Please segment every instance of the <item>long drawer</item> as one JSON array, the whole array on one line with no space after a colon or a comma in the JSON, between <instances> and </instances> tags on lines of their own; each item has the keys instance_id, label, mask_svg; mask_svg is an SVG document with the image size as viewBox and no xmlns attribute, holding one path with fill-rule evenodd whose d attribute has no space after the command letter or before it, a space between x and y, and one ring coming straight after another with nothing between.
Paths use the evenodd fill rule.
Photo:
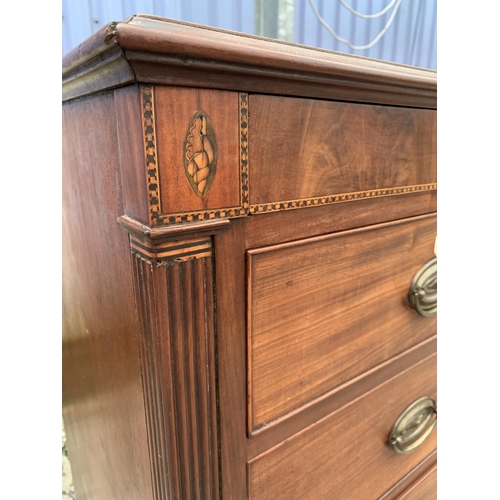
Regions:
<instances>
[{"instance_id":1,"label":"long drawer","mask_svg":"<svg viewBox=\"0 0 500 500\"><path fill-rule=\"evenodd\" d=\"M434 465L397 498L397 500L437 500L437 465Z\"/></svg>"},{"instance_id":2,"label":"long drawer","mask_svg":"<svg viewBox=\"0 0 500 500\"><path fill-rule=\"evenodd\" d=\"M421 267L434 257L436 218L431 215L371 226L248 251L248 358L249 434L253 432L426 339L436 334L436 317L422 317L409 306L407 296L412 280Z\"/></svg>"},{"instance_id":3,"label":"long drawer","mask_svg":"<svg viewBox=\"0 0 500 500\"><path fill-rule=\"evenodd\" d=\"M426 396L436 397L436 356L432 355L422 361L287 440L251 461L248 466L248 492L250 500L332 500L375 500L428 456L436 447L436 431L432 432L422 444L409 454L398 454L387 443L393 425L404 410L417 400Z\"/></svg>"}]
</instances>

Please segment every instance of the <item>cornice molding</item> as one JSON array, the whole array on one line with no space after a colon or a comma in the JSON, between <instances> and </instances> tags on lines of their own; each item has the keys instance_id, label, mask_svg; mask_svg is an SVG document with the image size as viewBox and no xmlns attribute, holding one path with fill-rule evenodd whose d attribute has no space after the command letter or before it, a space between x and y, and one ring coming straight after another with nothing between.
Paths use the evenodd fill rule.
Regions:
<instances>
[{"instance_id":1,"label":"cornice molding","mask_svg":"<svg viewBox=\"0 0 500 500\"><path fill-rule=\"evenodd\" d=\"M261 92L412 107L436 108L437 80L435 71L324 50L183 22L144 15L136 15L123 22L112 23L97 32L63 58L63 101L134 82L176 85L192 85L246 92ZM111 63L115 65L113 73L109 71Z\"/></svg>"}]
</instances>

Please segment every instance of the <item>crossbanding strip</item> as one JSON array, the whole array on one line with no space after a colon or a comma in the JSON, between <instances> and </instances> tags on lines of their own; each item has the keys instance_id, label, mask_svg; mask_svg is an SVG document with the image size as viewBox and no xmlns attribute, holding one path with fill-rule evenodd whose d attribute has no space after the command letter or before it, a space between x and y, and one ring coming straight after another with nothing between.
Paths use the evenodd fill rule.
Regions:
<instances>
[{"instance_id":1,"label":"crossbanding strip","mask_svg":"<svg viewBox=\"0 0 500 500\"><path fill-rule=\"evenodd\" d=\"M433 191L437 190L437 184L428 184L378 189L359 192L347 193L312 198L265 203L263 204L250 205L249 213L253 215L256 214L303 208L354 201L391 196L409 194L427 191Z\"/></svg>"},{"instance_id":2,"label":"crossbanding strip","mask_svg":"<svg viewBox=\"0 0 500 500\"><path fill-rule=\"evenodd\" d=\"M131 234L130 237L130 244L132 252L138 255L148 261L156 261L157 263L170 262L179 262L207 257L212 254L212 243L210 238L199 238L191 240L180 241L159 243L152 243L147 240L139 238Z\"/></svg>"}]
</instances>

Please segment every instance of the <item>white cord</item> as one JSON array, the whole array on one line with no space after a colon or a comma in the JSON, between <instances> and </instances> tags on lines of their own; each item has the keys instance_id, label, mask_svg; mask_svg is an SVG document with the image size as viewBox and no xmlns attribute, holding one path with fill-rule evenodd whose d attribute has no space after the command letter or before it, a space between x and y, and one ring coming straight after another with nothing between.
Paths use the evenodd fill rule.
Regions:
<instances>
[{"instance_id":1,"label":"white cord","mask_svg":"<svg viewBox=\"0 0 500 500\"><path fill-rule=\"evenodd\" d=\"M391 1L383 10L378 13L369 15L362 14L356 11L351 7L345 3L345 0L339 0L342 5L353 14L359 17L367 19L377 18L383 15L389 10L393 7L397 0L391 0Z\"/></svg>"},{"instance_id":2,"label":"white cord","mask_svg":"<svg viewBox=\"0 0 500 500\"><path fill-rule=\"evenodd\" d=\"M389 19L386 24L382 30L373 41L366 45L362 46L356 46L352 45L349 41L338 36L320 15L317 10L314 4L313 0L308 0L312 10L318 20L336 40L346 45L352 49L357 50L365 50L370 48L375 45L386 32L389 28L398 10L402 0L396 0L394 9Z\"/></svg>"}]
</instances>

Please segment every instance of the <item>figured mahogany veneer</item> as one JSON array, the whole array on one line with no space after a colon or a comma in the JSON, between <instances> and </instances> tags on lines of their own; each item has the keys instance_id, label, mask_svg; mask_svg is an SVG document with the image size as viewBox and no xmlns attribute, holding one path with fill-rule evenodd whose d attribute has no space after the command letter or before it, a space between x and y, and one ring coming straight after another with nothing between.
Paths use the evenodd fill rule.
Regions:
<instances>
[{"instance_id":1,"label":"figured mahogany veneer","mask_svg":"<svg viewBox=\"0 0 500 500\"><path fill-rule=\"evenodd\" d=\"M250 178L250 203L252 212L263 211L262 205L280 201L314 199L347 193L358 193L398 187L428 186L436 183L436 111L427 110L365 105L283 97L251 95L251 128L249 134L251 145L249 159L253 169Z\"/></svg>"},{"instance_id":2,"label":"figured mahogany veneer","mask_svg":"<svg viewBox=\"0 0 500 500\"><path fill-rule=\"evenodd\" d=\"M63 255L63 415L75 485L80 497L94 499L138 497L151 490L151 476L141 372L141 360L137 347L139 322L134 301L134 276L131 271L131 256L127 235L116 223L116 215L124 210L122 201L113 94L108 92L63 107Z\"/></svg>"},{"instance_id":3,"label":"figured mahogany veneer","mask_svg":"<svg viewBox=\"0 0 500 500\"><path fill-rule=\"evenodd\" d=\"M433 355L337 411L305 429L286 441L249 462L249 498L253 500L276 498L295 500L306 498L322 500L333 498L340 500L349 499L378 498L396 481L416 466L432 452L436 445L435 434L414 453L407 455L396 455L387 445L387 433L401 411L421 395L436 395L436 359Z\"/></svg>"},{"instance_id":4,"label":"figured mahogany veneer","mask_svg":"<svg viewBox=\"0 0 500 500\"><path fill-rule=\"evenodd\" d=\"M302 240L248 251L248 353L249 433L379 364L436 333L436 320L419 317L406 303L409 281L424 263L432 258L436 231L435 216L423 216L417 219L410 219Z\"/></svg>"},{"instance_id":5,"label":"figured mahogany veneer","mask_svg":"<svg viewBox=\"0 0 500 500\"><path fill-rule=\"evenodd\" d=\"M159 188L163 213L177 213L214 208L236 207L241 203L238 190L232 189L231 181L239 177L239 119L239 96L237 92L223 92L211 90L190 89L165 87L156 87L155 92L158 167L160 183ZM185 147L185 137L194 114L197 110L204 112L213 124L215 138L213 148L217 154L216 163L213 167L214 175L209 191L204 197L192 197L190 184L186 180L184 160L187 154Z\"/></svg>"},{"instance_id":6,"label":"figured mahogany veneer","mask_svg":"<svg viewBox=\"0 0 500 500\"><path fill-rule=\"evenodd\" d=\"M387 442L392 425L407 405L424 396L436 397L436 318L422 318L408 304L407 293L415 273L433 257L436 228L436 72L259 38L140 14L102 29L63 58L63 313L63 410L77 497L81 500L139 499L144 500L280 500L433 498L435 494L436 432L410 455L397 455Z\"/></svg>"}]
</instances>

